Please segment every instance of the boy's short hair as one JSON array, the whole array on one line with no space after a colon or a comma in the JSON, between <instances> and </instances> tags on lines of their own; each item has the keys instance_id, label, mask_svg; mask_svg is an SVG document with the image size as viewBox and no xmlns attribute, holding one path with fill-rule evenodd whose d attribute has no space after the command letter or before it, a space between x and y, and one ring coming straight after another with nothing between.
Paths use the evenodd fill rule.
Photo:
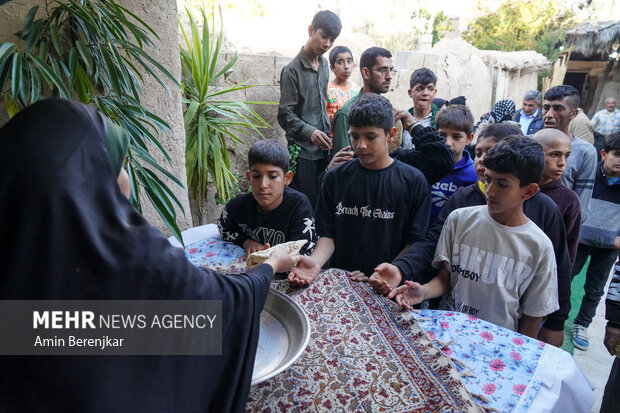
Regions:
<instances>
[{"instance_id":1,"label":"boy's short hair","mask_svg":"<svg viewBox=\"0 0 620 413\"><path fill-rule=\"evenodd\" d=\"M560 100L564 98L569 98L566 100L571 110L579 108L580 98L580 94L578 90L572 86L568 85L560 85L550 88L544 95L544 99L550 101Z\"/></svg>"},{"instance_id":2,"label":"boy's short hair","mask_svg":"<svg viewBox=\"0 0 620 413\"><path fill-rule=\"evenodd\" d=\"M513 123L503 122L498 123L489 123L484 126L481 130L478 135L478 141L490 137L494 138L498 143L507 137L513 135L523 136L521 128Z\"/></svg>"},{"instance_id":3,"label":"boy's short hair","mask_svg":"<svg viewBox=\"0 0 620 413\"><path fill-rule=\"evenodd\" d=\"M602 144L603 150L607 153L608 153L615 150L620 150L620 132L616 132L608 135L604 138L603 145Z\"/></svg>"},{"instance_id":4,"label":"boy's short hair","mask_svg":"<svg viewBox=\"0 0 620 413\"><path fill-rule=\"evenodd\" d=\"M286 147L280 142L274 139L263 139L255 142L250 148L248 154L248 165L250 170L254 164L269 164L281 168L285 174L288 170L290 156Z\"/></svg>"},{"instance_id":5,"label":"boy's short hair","mask_svg":"<svg viewBox=\"0 0 620 413\"><path fill-rule=\"evenodd\" d=\"M419 84L426 85L430 83L436 85L437 81L436 75L430 69L426 68L421 68L416 70L411 74L410 81L410 89L414 88L415 84Z\"/></svg>"},{"instance_id":6,"label":"boy's short hair","mask_svg":"<svg viewBox=\"0 0 620 413\"><path fill-rule=\"evenodd\" d=\"M365 68L371 69L377 61L377 57L382 57L389 58L393 57L389 50L381 47L372 47L365 50L362 54L360 58L360 69Z\"/></svg>"},{"instance_id":7,"label":"boy's short hair","mask_svg":"<svg viewBox=\"0 0 620 413\"><path fill-rule=\"evenodd\" d=\"M359 127L369 126L383 129L387 135L394 125L393 109L391 104L388 99L380 95L371 93L366 93L354 101L349 111L347 120L350 126Z\"/></svg>"},{"instance_id":8,"label":"boy's short hair","mask_svg":"<svg viewBox=\"0 0 620 413\"><path fill-rule=\"evenodd\" d=\"M437 129L444 128L452 129L464 132L469 136L473 132L474 120L473 116L468 108L463 105L452 105L452 104L436 114L435 122Z\"/></svg>"},{"instance_id":9,"label":"boy's short hair","mask_svg":"<svg viewBox=\"0 0 620 413\"><path fill-rule=\"evenodd\" d=\"M505 138L496 145L491 148L482 162L485 168L502 173L508 173L515 176L519 179L521 188L531 183L537 183L541 180L545 164L545 156L542 146L537 142L529 137L512 135Z\"/></svg>"},{"instance_id":10,"label":"boy's short hair","mask_svg":"<svg viewBox=\"0 0 620 413\"><path fill-rule=\"evenodd\" d=\"M327 10L323 10L316 13L313 18L311 24L313 28L313 32L315 32L319 29L322 29L324 33L334 39L338 37L341 31L342 27L341 21L337 15L331 11Z\"/></svg>"},{"instance_id":11,"label":"boy's short hair","mask_svg":"<svg viewBox=\"0 0 620 413\"><path fill-rule=\"evenodd\" d=\"M344 46L335 46L330 52L329 57L329 61L331 66L334 66L337 56L342 53L348 53L352 55L350 56L353 56L351 51L348 47Z\"/></svg>"}]
</instances>

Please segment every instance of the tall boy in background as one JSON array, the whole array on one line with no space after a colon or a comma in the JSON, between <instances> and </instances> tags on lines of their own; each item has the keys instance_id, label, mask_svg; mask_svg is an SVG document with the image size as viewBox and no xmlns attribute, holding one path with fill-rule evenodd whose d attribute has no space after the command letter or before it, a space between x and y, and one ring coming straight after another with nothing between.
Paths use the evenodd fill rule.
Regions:
<instances>
[{"instance_id":1,"label":"tall boy in background","mask_svg":"<svg viewBox=\"0 0 620 413\"><path fill-rule=\"evenodd\" d=\"M326 168L328 160L328 151L331 147L330 122L326 110L329 73L328 62L322 56L331 46L340 33L342 25L339 18L331 11L326 10L316 13L308 30L308 42L283 70L280 79L280 90L281 94L277 117L280 125L285 131L289 145L297 145L300 153L296 161L296 173L291 184L292 187L307 195L313 207L316 203L318 174Z\"/></svg>"},{"instance_id":2,"label":"tall boy in background","mask_svg":"<svg viewBox=\"0 0 620 413\"><path fill-rule=\"evenodd\" d=\"M244 248L247 255L280 243L304 239L308 241L299 253L304 254L310 253L316 243L316 235L313 212L308 198L303 194L288 187L294 174L288 170L289 154L285 146L276 140L264 139L253 144L248 153L249 168L246 173L251 189L251 193L240 194L226 204L217 223L224 240L232 242Z\"/></svg>"},{"instance_id":3,"label":"tall boy in background","mask_svg":"<svg viewBox=\"0 0 620 413\"><path fill-rule=\"evenodd\" d=\"M375 94L365 94L355 100L348 114L352 147L357 157L328 171L323 182L316 215L319 239L312 255L302 259L289 275L289 280L296 285L308 285L315 279L323 265L332 257L331 266L353 272L351 278L364 281L378 263L392 260L409 244L422 238L427 230L430 205L429 188L424 177L417 169L389 157L388 147L395 134L392 106L386 98Z\"/></svg>"},{"instance_id":4,"label":"tall boy in background","mask_svg":"<svg viewBox=\"0 0 620 413\"><path fill-rule=\"evenodd\" d=\"M532 337L536 339L543 317L558 309L556 265L551 241L539 227L525 216L522 208L523 202L536 194L544 166L544 154L539 144L527 137L508 137L492 148L484 160L486 205L462 208L451 212L444 224L433 263L440 270L437 276L423 285L409 281L389 294L388 298L395 298L398 304L408 309L425 299L439 297L447 293L442 302L441 308L465 313Z\"/></svg>"},{"instance_id":5,"label":"tall boy in background","mask_svg":"<svg viewBox=\"0 0 620 413\"><path fill-rule=\"evenodd\" d=\"M577 254L572 273L573 277L580 272L586 260L590 257L590 263L587 270L584 288L585 294L582 300L579 312L575 319L573 329L573 343L577 349L586 350L589 345L587 334L587 329L596 312L596 308L602 296L612 266L617 256L620 243L620 133L614 133L607 136L604 140L601 152L602 160L597 167L590 213L582 225L581 234Z\"/></svg>"},{"instance_id":6,"label":"tall boy in background","mask_svg":"<svg viewBox=\"0 0 620 413\"><path fill-rule=\"evenodd\" d=\"M429 224L432 225L437 218L441 210L451 196L460 188L474 183L478 180L474 166L473 161L465 148L473 139L473 129L474 119L469 109L462 105L451 105L437 114L435 121L440 136L445 137L447 146L449 146L453 153L455 165L452 171L438 182L432 185L431 190L431 212Z\"/></svg>"}]
</instances>

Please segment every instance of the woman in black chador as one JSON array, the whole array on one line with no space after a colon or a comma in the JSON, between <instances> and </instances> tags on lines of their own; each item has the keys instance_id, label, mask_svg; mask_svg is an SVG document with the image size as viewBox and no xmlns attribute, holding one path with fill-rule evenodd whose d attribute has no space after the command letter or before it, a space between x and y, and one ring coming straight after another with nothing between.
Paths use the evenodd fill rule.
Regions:
<instances>
[{"instance_id":1,"label":"woman in black chador","mask_svg":"<svg viewBox=\"0 0 620 413\"><path fill-rule=\"evenodd\" d=\"M273 273L287 271L297 260L284 253L276 253L265 263L243 274L224 275L192 266L186 259L182 249L175 248L131 206L117 185L118 172L106 148L107 121L95 110L82 104L60 99L47 99L24 109L0 129L0 300L181 300L222 300L222 356L0 356L0 412L216 412L243 411L247 399L258 338L260 315ZM11 338L5 331L2 340Z\"/></svg>"}]
</instances>

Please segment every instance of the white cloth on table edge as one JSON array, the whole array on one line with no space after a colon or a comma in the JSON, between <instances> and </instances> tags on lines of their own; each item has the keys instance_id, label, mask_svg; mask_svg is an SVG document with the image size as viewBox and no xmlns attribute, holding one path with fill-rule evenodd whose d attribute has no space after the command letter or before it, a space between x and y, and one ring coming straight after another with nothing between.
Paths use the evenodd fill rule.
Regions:
<instances>
[{"instance_id":1,"label":"white cloth on table edge","mask_svg":"<svg viewBox=\"0 0 620 413\"><path fill-rule=\"evenodd\" d=\"M589 412L595 402L595 397L593 392L594 386L573 359L569 353L559 348L547 344L544 349L532 381L541 380L542 384L530 406L528 411L540 413L553 412L563 413L570 412ZM518 405L514 411L518 412L522 411Z\"/></svg>"},{"instance_id":2,"label":"white cloth on table edge","mask_svg":"<svg viewBox=\"0 0 620 413\"><path fill-rule=\"evenodd\" d=\"M209 238L214 238L221 239L221 235L218 230L217 225L213 224L207 224L201 226L190 228L185 230L181 233L183 240L186 245ZM173 236L168 238L171 245L179 248L183 248L180 242Z\"/></svg>"}]
</instances>

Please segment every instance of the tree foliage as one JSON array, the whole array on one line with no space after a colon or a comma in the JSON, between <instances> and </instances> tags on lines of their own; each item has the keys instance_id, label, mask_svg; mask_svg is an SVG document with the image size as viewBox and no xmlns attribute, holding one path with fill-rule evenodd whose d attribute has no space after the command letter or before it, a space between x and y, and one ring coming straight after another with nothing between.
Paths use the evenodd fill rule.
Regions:
<instances>
[{"instance_id":1,"label":"tree foliage","mask_svg":"<svg viewBox=\"0 0 620 413\"><path fill-rule=\"evenodd\" d=\"M479 1L478 8L484 12L469 27L463 37L478 49L507 51L534 50L544 55L551 61L555 60L560 52L559 46L563 46L565 31L574 24L581 10L588 7L589 2L578 0L569 1L551 0L546 2L534 1L510 0L502 3L495 11Z\"/></svg>"}]
</instances>

